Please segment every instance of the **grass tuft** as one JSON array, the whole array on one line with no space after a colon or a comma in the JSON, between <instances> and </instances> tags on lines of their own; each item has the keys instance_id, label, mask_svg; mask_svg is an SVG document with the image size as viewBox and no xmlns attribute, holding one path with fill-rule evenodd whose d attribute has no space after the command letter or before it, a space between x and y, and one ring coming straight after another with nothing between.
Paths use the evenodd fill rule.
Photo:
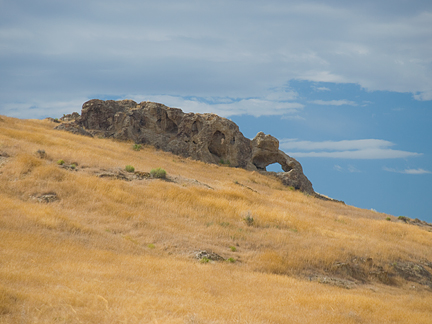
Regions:
<instances>
[{"instance_id":1,"label":"grass tuft","mask_svg":"<svg viewBox=\"0 0 432 324\"><path fill-rule=\"evenodd\" d=\"M131 165L126 165L125 170L128 172L133 173L135 170L135 168Z\"/></svg>"},{"instance_id":2,"label":"grass tuft","mask_svg":"<svg viewBox=\"0 0 432 324\"><path fill-rule=\"evenodd\" d=\"M167 172L163 169L159 167L155 169L153 169L150 171L150 175L154 178L166 179Z\"/></svg>"}]
</instances>

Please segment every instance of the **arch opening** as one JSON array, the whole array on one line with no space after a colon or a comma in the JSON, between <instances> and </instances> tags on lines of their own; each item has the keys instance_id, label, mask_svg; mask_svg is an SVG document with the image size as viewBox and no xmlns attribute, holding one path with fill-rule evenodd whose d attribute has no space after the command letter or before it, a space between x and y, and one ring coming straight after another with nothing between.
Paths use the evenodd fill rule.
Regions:
<instances>
[{"instance_id":1,"label":"arch opening","mask_svg":"<svg viewBox=\"0 0 432 324\"><path fill-rule=\"evenodd\" d=\"M270 164L269 165L265 167L267 171L272 172L284 172L284 170L282 168L281 164L280 164L277 162Z\"/></svg>"}]
</instances>

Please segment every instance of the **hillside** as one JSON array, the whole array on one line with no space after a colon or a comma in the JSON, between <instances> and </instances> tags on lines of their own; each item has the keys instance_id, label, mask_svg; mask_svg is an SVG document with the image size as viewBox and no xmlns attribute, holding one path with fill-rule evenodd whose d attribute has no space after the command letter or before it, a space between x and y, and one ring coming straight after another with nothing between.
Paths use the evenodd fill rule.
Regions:
<instances>
[{"instance_id":1,"label":"hillside","mask_svg":"<svg viewBox=\"0 0 432 324\"><path fill-rule=\"evenodd\" d=\"M432 233L429 226L421 222L407 223L393 216L315 198L282 185L278 180L255 172L191 160L147 146L134 150L133 143L101 138L91 138L53 129L56 124L48 120L23 120L0 116L0 323L432 323ZM149 178L149 171L160 166L167 171L167 179ZM125 165L132 165L136 172L125 172Z\"/></svg>"}]
</instances>

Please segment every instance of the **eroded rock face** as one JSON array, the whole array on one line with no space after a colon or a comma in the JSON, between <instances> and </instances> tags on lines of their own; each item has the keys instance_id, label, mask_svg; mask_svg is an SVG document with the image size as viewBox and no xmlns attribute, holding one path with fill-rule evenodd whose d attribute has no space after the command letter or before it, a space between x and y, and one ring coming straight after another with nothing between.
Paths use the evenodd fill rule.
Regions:
<instances>
[{"instance_id":1,"label":"eroded rock face","mask_svg":"<svg viewBox=\"0 0 432 324\"><path fill-rule=\"evenodd\" d=\"M260 171L266 171L267 166L274 163L279 163L284 172L274 173L275 172L270 173L280 179L284 185L300 190L309 194L313 194L314 191L311 183L304 174L301 165L298 161L284 153L283 151L279 150L279 141L274 137L270 135L266 135L262 132L259 132L253 140L251 144L252 148L252 156L251 160L253 167L256 167Z\"/></svg>"},{"instance_id":2,"label":"eroded rock face","mask_svg":"<svg viewBox=\"0 0 432 324\"><path fill-rule=\"evenodd\" d=\"M81 116L71 123L59 125L56 129L61 129L84 135L109 137L124 140L132 140L138 144L148 144L184 157L188 157L210 163L221 163L228 164L232 167L240 167L248 170L265 172L268 165L275 163L279 163L285 172L279 173L274 173L285 185L290 186L310 194L314 193L311 183L303 173L300 163L279 150L279 141L272 136L260 132L252 141L244 137L235 123L225 118L212 114L203 114L185 113L180 109L168 107L162 104L151 102L145 102L137 103L131 100L114 101L110 100L106 101L95 99L83 104Z\"/></svg>"}]
</instances>

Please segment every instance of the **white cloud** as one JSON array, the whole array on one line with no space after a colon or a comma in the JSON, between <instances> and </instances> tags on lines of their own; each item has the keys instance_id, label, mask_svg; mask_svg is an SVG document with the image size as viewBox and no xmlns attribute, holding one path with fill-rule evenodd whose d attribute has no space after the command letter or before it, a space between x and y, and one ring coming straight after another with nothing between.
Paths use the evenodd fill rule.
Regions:
<instances>
[{"instance_id":1,"label":"white cloud","mask_svg":"<svg viewBox=\"0 0 432 324\"><path fill-rule=\"evenodd\" d=\"M348 105L353 106L357 106L357 103L347 100L343 99L345 100L332 100L328 101L320 100L309 101L309 103L311 103L319 105L326 105L337 106Z\"/></svg>"},{"instance_id":2,"label":"white cloud","mask_svg":"<svg viewBox=\"0 0 432 324\"><path fill-rule=\"evenodd\" d=\"M360 173L361 171L354 166L352 165L348 165L348 171L352 173Z\"/></svg>"},{"instance_id":3,"label":"white cloud","mask_svg":"<svg viewBox=\"0 0 432 324\"><path fill-rule=\"evenodd\" d=\"M313 1L249 1L246 7L243 2L222 0L197 3L191 0L178 2L170 0L160 2L125 0L120 4L112 0L60 2L54 7L49 0L40 0L37 7L31 0L12 1L6 0L2 2L0 34L1 53L0 60L0 95L2 103L39 102L55 97L67 101L96 94L116 96L129 93L165 94L172 96L221 97L243 98L243 102L219 107L220 111L229 111L229 106L242 113L263 114L256 106L269 107L272 102L283 102L268 110L272 113L293 107L293 103L286 102L296 100L295 93L283 90L283 86L293 79L322 82L355 83L367 90L381 90L413 93L417 100L432 100L432 76L430 72L432 45L432 6L430 1L414 5L401 1L328 1L324 4ZM324 102L320 104L353 105L352 100ZM268 89L278 89L269 95ZM328 91L324 86L318 91ZM251 100L263 100L257 104Z\"/></svg>"},{"instance_id":4,"label":"white cloud","mask_svg":"<svg viewBox=\"0 0 432 324\"><path fill-rule=\"evenodd\" d=\"M300 141L296 139L282 139L280 142L280 147L290 155L294 157L309 157L330 158L353 159L391 159L412 157L421 156L422 154L418 153L392 149L390 148L396 144L385 140L375 139L351 140L314 142L310 141Z\"/></svg>"},{"instance_id":5,"label":"white cloud","mask_svg":"<svg viewBox=\"0 0 432 324\"><path fill-rule=\"evenodd\" d=\"M431 171L425 170L421 168L413 169L398 170L393 168L383 167L383 170L390 172L406 174L417 175L424 174L428 174L432 173Z\"/></svg>"},{"instance_id":6,"label":"white cloud","mask_svg":"<svg viewBox=\"0 0 432 324\"><path fill-rule=\"evenodd\" d=\"M336 171L343 172L343 168L339 165L334 165L334 168Z\"/></svg>"},{"instance_id":7,"label":"white cloud","mask_svg":"<svg viewBox=\"0 0 432 324\"><path fill-rule=\"evenodd\" d=\"M426 91L420 92L414 95L414 97L416 100L425 101L432 100L432 90L428 90L430 91Z\"/></svg>"},{"instance_id":8,"label":"white cloud","mask_svg":"<svg viewBox=\"0 0 432 324\"><path fill-rule=\"evenodd\" d=\"M348 165L347 167L347 171L351 173L360 173L361 171L354 166L352 165ZM338 165L334 165L334 169L339 172L345 172L345 170L342 166Z\"/></svg>"},{"instance_id":9,"label":"white cloud","mask_svg":"<svg viewBox=\"0 0 432 324\"><path fill-rule=\"evenodd\" d=\"M316 87L315 90L318 91L331 91L329 88L325 87Z\"/></svg>"},{"instance_id":10,"label":"white cloud","mask_svg":"<svg viewBox=\"0 0 432 324\"><path fill-rule=\"evenodd\" d=\"M295 113L302 109L304 107L302 104L294 102L284 102L260 99L247 99L235 100L228 98L207 98L206 103L203 99L197 98L186 99L178 96L155 95L143 96L131 95L126 97L128 97L138 102L141 101L147 100L159 102L171 107L181 108L184 112L213 113L226 117L237 115L243 115L247 114L257 117L265 115L281 115ZM296 115L291 117L297 119ZM290 116L286 116L288 119Z\"/></svg>"},{"instance_id":11,"label":"white cloud","mask_svg":"<svg viewBox=\"0 0 432 324\"><path fill-rule=\"evenodd\" d=\"M283 120L291 120L304 121L307 119L299 115L285 115L280 118Z\"/></svg>"},{"instance_id":12,"label":"white cloud","mask_svg":"<svg viewBox=\"0 0 432 324\"><path fill-rule=\"evenodd\" d=\"M89 99L85 98L81 98L68 101L46 101L36 100L24 103L25 102L17 103L12 103L6 104L1 107L0 114L11 116L24 119L31 118L60 117L64 114L68 114L74 112L81 113L82 104Z\"/></svg>"}]
</instances>

